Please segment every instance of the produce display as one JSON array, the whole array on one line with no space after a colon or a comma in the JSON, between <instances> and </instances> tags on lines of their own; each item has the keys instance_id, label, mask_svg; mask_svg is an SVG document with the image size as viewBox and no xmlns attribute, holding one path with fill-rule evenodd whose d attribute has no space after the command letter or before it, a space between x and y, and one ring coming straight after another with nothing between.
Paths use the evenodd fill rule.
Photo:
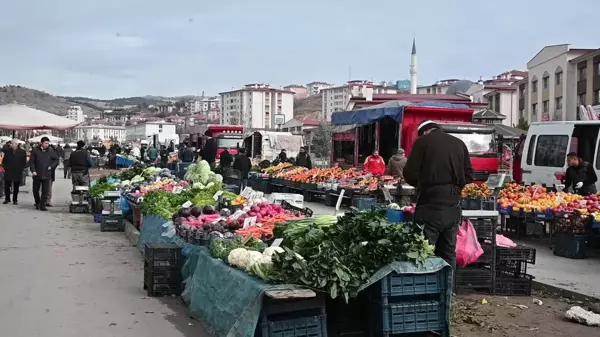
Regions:
<instances>
[{"instance_id":1,"label":"produce display","mask_svg":"<svg viewBox=\"0 0 600 337\"><path fill-rule=\"evenodd\" d=\"M486 184L480 184L470 183L472 184L468 184L463 188L462 193L462 197L465 198L470 198L479 199L486 198L492 196L492 190L488 188Z\"/></svg>"},{"instance_id":2,"label":"produce display","mask_svg":"<svg viewBox=\"0 0 600 337\"><path fill-rule=\"evenodd\" d=\"M209 163L204 160L199 161L201 162L190 164L188 167L184 179L193 183L194 188L204 189L205 185L211 184L219 184L223 182L223 178L220 174L216 174L211 171Z\"/></svg>"},{"instance_id":3,"label":"produce display","mask_svg":"<svg viewBox=\"0 0 600 337\"><path fill-rule=\"evenodd\" d=\"M292 164L290 163L281 163L279 164L274 166L270 166L262 171L268 174L273 174L287 168L292 167Z\"/></svg>"}]
</instances>

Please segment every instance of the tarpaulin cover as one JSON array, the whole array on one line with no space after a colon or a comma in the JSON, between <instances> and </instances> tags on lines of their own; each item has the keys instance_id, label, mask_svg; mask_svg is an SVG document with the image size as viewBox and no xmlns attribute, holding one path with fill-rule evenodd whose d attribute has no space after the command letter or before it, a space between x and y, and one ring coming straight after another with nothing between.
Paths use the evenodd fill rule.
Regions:
<instances>
[{"instance_id":1,"label":"tarpaulin cover","mask_svg":"<svg viewBox=\"0 0 600 337\"><path fill-rule=\"evenodd\" d=\"M48 138L50 143L57 143L65 141L62 139L64 138L57 137L50 134L45 134L41 135L28 139L28 142L33 143L39 143L43 137L47 137Z\"/></svg>"},{"instance_id":2,"label":"tarpaulin cover","mask_svg":"<svg viewBox=\"0 0 600 337\"><path fill-rule=\"evenodd\" d=\"M397 121L401 121L404 108L408 106L430 107L441 108L464 109L470 109L467 105L461 104L455 104L443 102L429 102L413 103L397 100L399 101L390 101L370 107L352 111L336 112L332 114L332 125L348 125L352 124L363 125L372 123L385 117L390 117Z\"/></svg>"},{"instance_id":3,"label":"tarpaulin cover","mask_svg":"<svg viewBox=\"0 0 600 337\"><path fill-rule=\"evenodd\" d=\"M6 105L0 105L0 129L9 130L39 130L43 129L60 130L65 130L70 129L80 124L79 122L43 111L18 104L8 104Z\"/></svg>"}]
</instances>

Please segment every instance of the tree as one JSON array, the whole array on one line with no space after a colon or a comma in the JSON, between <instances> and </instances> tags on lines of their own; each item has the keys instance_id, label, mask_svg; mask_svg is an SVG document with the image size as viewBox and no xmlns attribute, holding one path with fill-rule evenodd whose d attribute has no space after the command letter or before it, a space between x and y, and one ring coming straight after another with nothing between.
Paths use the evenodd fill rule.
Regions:
<instances>
[{"instance_id":1,"label":"tree","mask_svg":"<svg viewBox=\"0 0 600 337\"><path fill-rule=\"evenodd\" d=\"M529 127L529 123L522 117L521 117L516 127L523 130L527 131Z\"/></svg>"},{"instance_id":2,"label":"tree","mask_svg":"<svg viewBox=\"0 0 600 337\"><path fill-rule=\"evenodd\" d=\"M325 123L321 123L318 127L313 130L311 138L310 147L311 152L315 154L319 158L329 158L331 152L332 140L332 131L330 126Z\"/></svg>"}]
</instances>

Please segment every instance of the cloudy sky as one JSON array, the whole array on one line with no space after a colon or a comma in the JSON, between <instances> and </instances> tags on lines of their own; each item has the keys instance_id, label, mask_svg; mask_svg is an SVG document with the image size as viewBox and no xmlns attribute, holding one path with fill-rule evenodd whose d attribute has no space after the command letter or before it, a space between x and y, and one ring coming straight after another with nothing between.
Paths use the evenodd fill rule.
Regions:
<instances>
[{"instance_id":1,"label":"cloudy sky","mask_svg":"<svg viewBox=\"0 0 600 337\"><path fill-rule=\"evenodd\" d=\"M253 82L265 82L276 86L317 80L339 83L349 80L350 72L353 79L392 80L409 78L409 63L412 38L416 34L419 63L419 84L424 85L445 78L485 78L509 69L524 69L528 60L544 45L567 43L579 48L600 48L596 16L600 7L598 0L505 0L498 2L467 0L440 0L418 1L382 0L377 1L337 0L322 1L232 0L211 1L201 0L30 0L2 1L0 12L0 84L17 84L61 95L109 98L142 95L212 94Z\"/></svg>"}]
</instances>

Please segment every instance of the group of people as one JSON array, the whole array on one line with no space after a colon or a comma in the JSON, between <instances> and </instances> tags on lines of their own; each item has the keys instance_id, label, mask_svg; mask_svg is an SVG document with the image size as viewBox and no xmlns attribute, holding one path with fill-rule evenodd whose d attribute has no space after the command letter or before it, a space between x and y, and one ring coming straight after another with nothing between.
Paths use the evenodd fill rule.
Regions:
<instances>
[{"instance_id":1,"label":"group of people","mask_svg":"<svg viewBox=\"0 0 600 337\"><path fill-rule=\"evenodd\" d=\"M405 155L405 151L403 149L399 149L396 154L393 155L386 166L384 159L380 156L377 150L373 151L366 159L363 166L364 170L374 175L380 175L387 174L399 178L400 182L404 182L403 170L407 163L407 159Z\"/></svg>"},{"instance_id":2,"label":"group of people","mask_svg":"<svg viewBox=\"0 0 600 337\"><path fill-rule=\"evenodd\" d=\"M81 141L77 142L77 148L73 151L67 143L64 148L59 146L51 146L48 137L43 137L39 143L31 149L28 160L26 151L21 147L17 139L7 142L2 149L2 167L4 171L4 204L18 204L19 190L25 169L29 168L33 180L32 189L36 209L46 211L47 207L51 207L52 185L55 180L55 172L61 160L63 161L65 179L70 176L74 186L89 186L89 170L92 166L91 156L85 148L85 143Z\"/></svg>"}]
</instances>

